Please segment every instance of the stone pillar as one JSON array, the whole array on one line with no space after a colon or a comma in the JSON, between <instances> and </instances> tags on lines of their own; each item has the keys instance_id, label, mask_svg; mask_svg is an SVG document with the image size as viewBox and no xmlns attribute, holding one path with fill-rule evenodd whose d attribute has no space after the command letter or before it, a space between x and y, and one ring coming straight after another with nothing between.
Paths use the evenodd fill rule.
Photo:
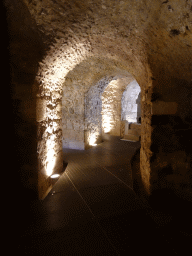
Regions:
<instances>
[{"instance_id":1,"label":"stone pillar","mask_svg":"<svg viewBox=\"0 0 192 256\"><path fill-rule=\"evenodd\" d=\"M152 88L153 87L148 84L147 86L151 86L144 90L144 88L141 92L141 116L142 120L141 133L141 140L140 161L140 175L143 189L144 189L143 193L142 193L144 197L148 197L150 194L150 184L151 166L151 162L152 153L150 149L151 149L151 135L152 131L151 124L151 101L150 97L151 97Z\"/></svg>"},{"instance_id":2,"label":"stone pillar","mask_svg":"<svg viewBox=\"0 0 192 256\"><path fill-rule=\"evenodd\" d=\"M119 85L120 81L118 80L114 80L109 84L105 90L102 95L102 120L103 132L106 133L110 133L110 135L119 136L120 136L121 124L121 101L122 93L120 90Z\"/></svg>"},{"instance_id":3,"label":"stone pillar","mask_svg":"<svg viewBox=\"0 0 192 256\"><path fill-rule=\"evenodd\" d=\"M95 85L91 87L85 95L85 148L90 148L88 147L93 146L102 142L102 114L101 116L102 108L102 103L101 96L105 86L109 83L107 79L103 79L100 81Z\"/></svg>"},{"instance_id":4,"label":"stone pillar","mask_svg":"<svg viewBox=\"0 0 192 256\"><path fill-rule=\"evenodd\" d=\"M61 173L63 167L62 138L61 115L61 99L62 95L59 90L49 90L49 92L46 92L48 85L43 85L41 89L41 93L37 93L37 101L36 118L38 126L37 138L38 142L37 148L38 158L38 188L39 198L42 199L46 196L52 187L51 175L55 173Z\"/></svg>"}]
</instances>

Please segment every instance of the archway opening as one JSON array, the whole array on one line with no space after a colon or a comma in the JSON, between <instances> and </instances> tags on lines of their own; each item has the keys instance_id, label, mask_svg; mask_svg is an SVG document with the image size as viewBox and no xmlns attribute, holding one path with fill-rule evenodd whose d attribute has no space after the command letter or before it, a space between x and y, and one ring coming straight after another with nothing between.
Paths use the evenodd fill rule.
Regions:
<instances>
[{"instance_id":1,"label":"archway opening","mask_svg":"<svg viewBox=\"0 0 192 256\"><path fill-rule=\"evenodd\" d=\"M122 92L124 89L127 78L116 77L116 78L111 81L106 88L102 95L102 130L103 134L108 133L115 136L120 136L120 131L121 111L121 98Z\"/></svg>"},{"instance_id":2,"label":"archway opening","mask_svg":"<svg viewBox=\"0 0 192 256\"><path fill-rule=\"evenodd\" d=\"M110 77L106 77L100 80L97 84L92 86L89 90L85 96L85 139L86 147L94 146L102 142L104 138L106 138L105 134L109 134L113 136L119 136L123 138L127 134L126 131L125 126L131 124L135 124L131 132L134 133L137 138L132 138L132 141L138 141L141 133L140 121L141 119L141 109L140 94L141 90L139 85L136 81L132 76L127 76L123 77L119 76ZM137 131L133 131L134 128Z\"/></svg>"},{"instance_id":3,"label":"archway opening","mask_svg":"<svg viewBox=\"0 0 192 256\"><path fill-rule=\"evenodd\" d=\"M123 92L121 104L121 135L124 140L135 141L136 141L140 140L141 134L141 90L139 85L136 80L135 80L128 84L128 85L125 91Z\"/></svg>"},{"instance_id":4,"label":"archway opening","mask_svg":"<svg viewBox=\"0 0 192 256\"><path fill-rule=\"evenodd\" d=\"M85 95L85 141L86 147L93 146L94 146L102 142L102 131L103 127L102 108L103 103L102 100L102 96L106 88L114 78L114 77L110 76L112 77L105 77L100 80L96 85L92 86L89 90Z\"/></svg>"},{"instance_id":5,"label":"archway opening","mask_svg":"<svg viewBox=\"0 0 192 256\"><path fill-rule=\"evenodd\" d=\"M102 95L102 127L103 135L107 133L114 136L120 136L125 139L133 141L137 141L140 140L141 130L141 101L140 97L141 91L140 87L136 80L132 76L132 79L130 80L126 78L121 78L115 79L109 83ZM124 137L130 134L135 135L128 138Z\"/></svg>"},{"instance_id":6,"label":"archway opening","mask_svg":"<svg viewBox=\"0 0 192 256\"><path fill-rule=\"evenodd\" d=\"M121 105L122 106L121 119L124 120L128 121L130 123L140 123L141 117L141 97L140 99L141 90L139 85L136 80L134 80L128 85L126 89L123 93Z\"/></svg>"},{"instance_id":7,"label":"archway opening","mask_svg":"<svg viewBox=\"0 0 192 256\"><path fill-rule=\"evenodd\" d=\"M110 61L110 66L107 60L90 58L78 65L71 71L67 75L63 84L62 99L62 145L63 149L74 149L83 150L102 142L102 135L106 132L107 126L111 127L110 133L113 135L120 136L121 118L121 100L122 94L128 84L134 80L133 76L123 67L118 63ZM105 112L109 110L111 105L111 122Z\"/></svg>"}]
</instances>

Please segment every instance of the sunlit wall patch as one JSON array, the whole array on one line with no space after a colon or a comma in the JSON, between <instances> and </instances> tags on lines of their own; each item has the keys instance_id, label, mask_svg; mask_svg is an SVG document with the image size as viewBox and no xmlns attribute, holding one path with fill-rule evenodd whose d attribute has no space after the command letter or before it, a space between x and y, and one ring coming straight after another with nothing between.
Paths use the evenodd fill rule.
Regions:
<instances>
[{"instance_id":1,"label":"sunlit wall patch","mask_svg":"<svg viewBox=\"0 0 192 256\"><path fill-rule=\"evenodd\" d=\"M103 114L102 117L102 126L104 133L109 133L111 131L112 127L112 123L113 119L112 116L111 116L107 113L108 114Z\"/></svg>"}]
</instances>

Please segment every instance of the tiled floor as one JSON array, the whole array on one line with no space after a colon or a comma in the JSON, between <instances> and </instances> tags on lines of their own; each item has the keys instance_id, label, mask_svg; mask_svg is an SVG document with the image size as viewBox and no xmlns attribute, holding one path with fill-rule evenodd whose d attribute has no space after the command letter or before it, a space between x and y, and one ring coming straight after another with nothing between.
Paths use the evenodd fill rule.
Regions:
<instances>
[{"instance_id":1,"label":"tiled floor","mask_svg":"<svg viewBox=\"0 0 192 256\"><path fill-rule=\"evenodd\" d=\"M69 163L64 173L55 185L47 197L41 202L33 202L30 207L30 216L28 216L28 221L23 222L24 228L20 230L20 241L17 245L20 255L125 255L131 253L135 255L146 253L149 255L160 255L164 254L175 255L181 251L184 256L191 238L190 232L186 233L176 229L172 216L148 209L144 208L135 194L132 189L132 178L131 173L130 160L136 149L140 146L140 142L133 142L123 141L116 137L109 136L105 142L93 148L84 151L72 150L64 150L64 161ZM178 235L174 235L176 230Z\"/></svg>"}]
</instances>

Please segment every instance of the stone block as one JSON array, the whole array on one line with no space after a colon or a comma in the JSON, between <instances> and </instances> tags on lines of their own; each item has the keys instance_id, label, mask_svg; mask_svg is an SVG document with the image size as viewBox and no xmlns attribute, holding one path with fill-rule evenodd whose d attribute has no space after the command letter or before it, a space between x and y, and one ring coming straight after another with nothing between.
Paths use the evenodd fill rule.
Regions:
<instances>
[{"instance_id":1,"label":"stone block","mask_svg":"<svg viewBox=\"0 0 192 256\"><path fill-rule=\"evenodd\" d=\"M129 129L133 129L133 130L137 131L138 135L141 135L141 124L135 123L131 123Z\"/></svg>"},{"instance_id":2,"label":"stone block","mask_svg":"<svg viewBox=\"0 0 192 256\"><path fill-rule=\"evenodd\" d=\"M172 115L176 114L177 110L177 103L175 102L168 102L160 101L156 101L152 103L151 112L154 115Z\"/></svg>"}]
</instances>

